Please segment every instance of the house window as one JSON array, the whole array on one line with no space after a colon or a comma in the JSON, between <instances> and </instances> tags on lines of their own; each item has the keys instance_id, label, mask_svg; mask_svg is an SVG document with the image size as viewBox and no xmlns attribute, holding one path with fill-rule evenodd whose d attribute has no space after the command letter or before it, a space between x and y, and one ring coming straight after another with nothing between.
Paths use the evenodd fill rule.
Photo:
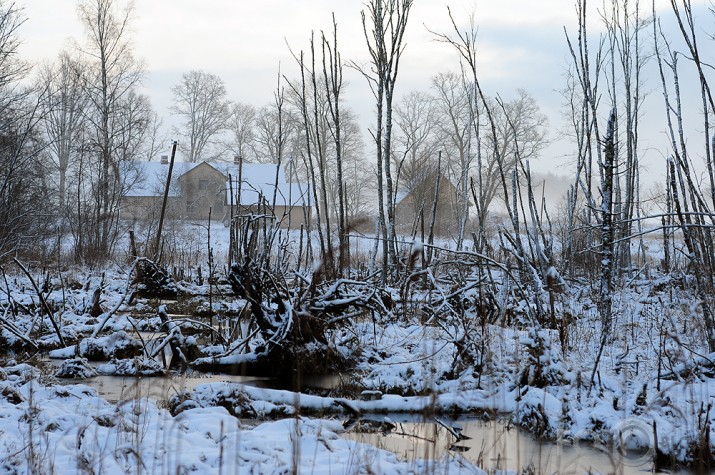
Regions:
<instances>
[{"instance_id":1,"label":"house window","mask_svg":"<svg viewBox=\"0 0 715 475\"><path fill-rule=\"evenodd\" d=\"M210 182L209 180L205 180L201 179L203 180L199 180L199 190L204 191L205 191L209 190L210 186Z\"/></svg>"}]
</instances>

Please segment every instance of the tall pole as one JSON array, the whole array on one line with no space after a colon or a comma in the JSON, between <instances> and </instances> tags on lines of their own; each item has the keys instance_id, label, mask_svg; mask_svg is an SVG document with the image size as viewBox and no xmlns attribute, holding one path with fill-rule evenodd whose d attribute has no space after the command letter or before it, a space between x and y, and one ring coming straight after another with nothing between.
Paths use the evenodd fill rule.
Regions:
<instances>
[{"instance_id":1,"label":"tall pole","mask_svg":"<svg viewBox=\"0 0 715 475\"><path fill-rule=\"evenodd\" d=\"M160 255L161 236L163 225L170 187L177 145L177 141L173 141L172 150L164 193L156 239L154 250L154 261L158 262Z\"/></svg>"}]
</instances>

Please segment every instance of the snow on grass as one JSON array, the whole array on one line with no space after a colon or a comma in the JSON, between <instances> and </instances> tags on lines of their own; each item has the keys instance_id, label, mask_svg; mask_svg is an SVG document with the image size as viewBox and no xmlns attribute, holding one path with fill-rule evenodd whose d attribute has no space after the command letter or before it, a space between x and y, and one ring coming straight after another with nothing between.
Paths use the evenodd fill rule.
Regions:
<instances>
[{"instance_id":1,"label":"snow on grass","mask_svg":"<svg viewBox=\"0 0 715 475\"><path fill-rule=\"evenodd\" d=\"M351 473L405 474L410 473L484 473L458 456L449 456L436 461L400 460L391 452L338 437L343 427L335 421L304 418L292 418L248 426L221 407L199 407L185 410L175 417L152 401L145 399L132 400L113 405L98 397L95 391L83 385L47 386L37 382L37 370L26 365L7 368L0 385L0 452L3 456L0 471L4 473L93 473L112 474L143 473L291 473L294 469L302 473L328 474Z\"/></svg>"},{"instance_id":2,"label":"snow on grass","mask_svg":"<svg viewBox=\"0 0 715 475\"><path fill-rule=\"evenodd\" d=\"M686 464L696 456L694 443L715 440L712 428L715 415L709 408L715 395L715 355L708 355L700 315L689 280L676 274L664 277L635 279L613 294L614 324L596 372L592 372L601 341L601 323L594 301L595 289L575 281L565 293L556 296L557 315L567 321L567 349L563 352L558 332L527 327L517 311L530 303L517 301L511 309L518 315L484 326L475 323L479 294L473 289L460 296L465 312L458 318L437 313L427 322L394 315L376 315L352 322L349 329L330 335L340 351L355 355L355 366L341 378L358 393L383 394L374 401L359 401L221 383L204 384L184 396L180 413L175 418L152 402L110 405L84 386L44 386L28 381L29 367L11 366L0 372L0 448L21 471L42 471L31 467L51 468L51 464L118 471L145 463L148 472L174 472L177 466L213 471L230 455L261 472L270 468L269 459L288 470L297 458L291 455L295 444L302 446L299 465L311 471L337 459L337 473L376 460L398 473L407 466L385 453L364 447L344 447L333 438L340 430L332 423L304 419L259 425L258 430L238 426L231 412L253 416L384 412L485 412L505 414L512 422L542 437L610 442L631 425L652 436L655 425L659 450ZM54 277L46 300L56 310L62 334L74 341L91 333L98 321L89 315L94 290L103 286L101 304L105 311L119 304L126 286L125 269L108 269L102 279L85 270L64 277L64 284ZM102 350L104 359L123 349L133 325L155 331L162 326L156 315L156 302L139 301L132 307L126 303L106 327L107 335L82 339L79 348L84 356L91 347ZM0 305L23 309L13 323L24 334L50 327L27 280L19 276L8 279L13 302L0 291ZM207 283L183 282L180 287L194 296L183 303L197 311L209 310ZM211 309L218 314L238 313L245 302L215 296ZM52 358L74 358L77 345L51 352ZM2 337L7 347L23 342L3 325ZM57 347L56 335L46 332L39 346ZM225 347L205 344L203 356L219 355ZM211 236L219 240L227 232L217 225ZM415 287L415 301L427 302ZM131 362L125 362L128 373L137 367ZM399 291L394 291L392 301L400 300ZM221 421L228 435L221 437Z\"/></svg>"}]
</instances>

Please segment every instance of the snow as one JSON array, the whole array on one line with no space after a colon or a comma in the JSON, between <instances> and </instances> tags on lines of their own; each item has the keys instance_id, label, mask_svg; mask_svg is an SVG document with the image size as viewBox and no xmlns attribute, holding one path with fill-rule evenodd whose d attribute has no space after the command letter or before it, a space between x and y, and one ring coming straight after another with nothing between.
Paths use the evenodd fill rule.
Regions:
<instances>
[{"instance_id":1,"label":"snow","mask_svg":"<svg viewBox=\"0 0 715 475\"><path fill-rule=\"evenodd\" d=\"M175 417L148 399L131 400L114 405L99 398L94 390L82 385L46 386L37 381L35 371L27 365L7 368L9 375L0 385L4 397L0 398L0 454L4 454L0 470L4 473L97 473L108 474L145 473L282 473L294 471L321 474L377 472L387 474L405 474L429 468L432 473L484 473L457 455L435 461L401 461L392 452L338 437L343 425L335 421L300 417L261 423L253 427L232 416L222 407L189 408Z\"/></svg>"},{"instance_id":2,"label":"snow","mask_svg":"<svg viewBox=\"0 0 715 475\"><path fill-rule=\"evenodd\" d=\"M133 163L134 168L128 172L127 182L132 184L125 196L136 197L150 197L163 196L165 188L169 165L158 162L143 162L139 161ZM176 185L175 180L180 176L186 173L198 165L197 163L181 162L175 161L172 173L172 182ZM177 186L171 186L169 192L169 196L175 197L180 195L180 188Z\"/></svg>"},{"instance_id":3,"label":"snow","mask_svg":"<svg viewBox=\"0 0 715 475\"><path fill-rule=\"evenodd\" d=\"M410 304L421 310L414 318L401 312L402 288L380 288L399 306L369 315L359 315L328 335L329 343L355 363L338 377L352 392L338 388L310 394L224 382L202 383L170 402L150 398L107 403L92 388L101 373L138 375L151 369L165 371L152 360L143 360L147 340L139 341L133 327L158 332L147 348L169 336L156 317L163 302L148 300L122 304L127 283L126 266L106 270L103 279L90 270L66 271L64 289L58 279L51 281L45 299L56 310L62 333L73 345L60 349L46 315L30 311L11 320L21 335L36 335L41 327L47 329L36 341L49 349L49 357L62 360L67 375L86 378L86 384L61 386L47 369L5 360L0 375L0 458L9 460L0 473L79 472L82 466L101 473L135 472L140 465L149 473L175 473L178 466L190 471L217 473L221 467L241 467L238 473L291 471L294 464L310 473L342 473L379 468L379 473L409 473L430 463L416 459L406 461L389 452L343 439L344 430L336 418L415 414L484 414L500 417L546 439L622 446L626 452L641 448L652 454L656 431L659 451L682 463L690 462L697 440L715 440L712 430L715 414L708 410L715 394L715 354L709 354L691 281L677 274L632 279L627 287L613 290L614 327L594 373L594 360L600 349L601 322L594 299L599 289L571 280L567 289L554 295L557 316L566 322L568 350L563 351L558 329L544 329L522 317L532 303L507 286L500 288L495 302L512 313L496 312L495 320L482 325L476 313L482 303L472 274L452 288L435 279L436 288L431 294L414 284ZM192 296L181 304L200 312L212 309L223 324L242 311L245 301L220 295L228 289L216 283L211 307L207 301L208 284L188 280L177 285ZM239 339L209 343L198 335L190 335L183 323L184 341L199 349L207 362L237 363L256 356L255 352L240 353ZM352 278L326 284L312 311L325 302L350 303L368 283ZM13 304L37 309L37 297L26 278L13 276L7 280ZM99 321L89 315L92 293L102 285L102 309L118 308L101 335L90 338ZM451 458L437 461L437 473L481 473L453 453ZM2 340L9 347L22 348L23 340L3 325ZM11 300L5 291L0 292L0 305L10 309ZM562 280L556 268L547 268L545 277ZM284 418L273 422L246 422L245 418ZM86 361L91 354L101 361L99 369ZM212 237L221 241L227 232L219 227ZM258 343L251 341L247 348L255 351Z\"/></svg>"}]
</instances>

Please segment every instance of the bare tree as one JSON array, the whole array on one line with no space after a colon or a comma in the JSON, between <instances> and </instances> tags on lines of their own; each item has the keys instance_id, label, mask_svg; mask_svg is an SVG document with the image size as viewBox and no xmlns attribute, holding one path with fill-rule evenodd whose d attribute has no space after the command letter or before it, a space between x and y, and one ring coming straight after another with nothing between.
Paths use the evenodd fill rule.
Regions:
<instances>
[{"instance_id":1,"label":"bare tree","mask_svg":"<svg viewBox=\"0 0 715 475\"><path fill-rule=\"evenodd\" d=\"M40 84L46 91L43 102L44 113L43 120L43 126L53 158L56 163L58 174L58 206L61 211L67 206L66 187L67 174L70 166L70 161L76 150L77 145L81 142L85 124L84 110L88 103L88 99L84 87L84 65L78 60L65 51L60 54L56 63L43 69L40 74Z\"/></svg>"},{"instance_id":2,"label":"bare tree","mask_svg":"<svg viewBox=\"0 0 715 475\"><path fill-rule=\"evenodd\" d=\"M34 91L20 85L28 72L28 66L17 58L19 43L18 30L24 21L21 11L12 3L0 2L0 262L12 254L32 249L36 252L48 226L52 223L51 217L39 204L49 200L46 183L49 171L43 165L45 157L40 154L44 146L39 134L38 123L40 117L38 100L33 93L43 94L42 90Z\"/></svg>"},{"instance_id":3,"label":"bare tree","mask_svg":"<svg viewBox=\"0 0 715 475\"><path fill-rule=\"evenodd\" d=\"M473 116L470 102L469 87L465 83L462 75L451 72L437 74L432 81L432 86L435 93L436 125L436 131L439 148L444 152L442 171L456 186L456 195L451 197L451 207L453 215L449 217L452 222L457 223L457 227L451 227L456 231L455 236L460 245L464 234L463 225L468 214L468 179L472 166L472 127Z\"/></svg>"},{"instance_id":4,"label":"bare tree","mask_svg":"<svg viewBox=\"0 0 715 475\"><path fill-rule=\"evenodd\" d=\"M249 162L253 159L251 155L255 154L254 150L255 144L257 109L252 105L239 102L233 102L230 107L230 114L226 127L230 138L226 142L225 146L235 156L239 156Z\"/></svg>"},{"instance_id":5,"label":"bare tree","mask_svg":"<svg viewBox=\"0 0 715 475\"><path fill-rule=\"evenodd\" d=\"M258 109L255 120L255 128L254 145L255 161L259 163L277 163L281 147L288 148L295 138L297 133L298 122L294 114L286 108L279 111L275 102L266 105Z\"/></svg>"},{"instance_id":6,"label":"bare tree","mask_svg":"<svg viewBox=\"0 0 715 475\"><path fill-rule=\"evenodd\" d=\"M373 191L372 184L373 174L369 163L364 154L364 144L357 116L349 109L343 107L341 111L341 123L342 135L341 146L342 150L341 154L343 167L343 183L345 198L345 220L351 228L358 218L363 218L367 214L372 202L369 192ZM330 176L336 181L338 176L331 172ZM329 189L336 190L337 185L332 184ZM331 192L331 196L337 196L337 192Z\"/></svg>"},{"instance_id":7,"label":"bare tree","mask_svg":"<svg viewBox=\"0 0 715 475\"><path fill-rule=\"evenodd\" d=\"M399 64L405 46L403 41L413 0L370 0L367 5L367 12L362 12L363 31L370 56L370 71L352 62L352 66L359 70L369 82L376 100L376 126L373 134L376 150L379 218L383 246L382 267L382 281L386 281L390 275L396 276L398 269L395 228L394 193L391 166L394 88L396 84L399 68Z\"/></svg>"},{"instance_id":8,"label":"bare tree","mask_svg":"<svg viewBox=\"0 0 715 475\"><path fill-rule=\"evenodd\" d=\"M457 247L461 248L464 236L469 207L467 190L469 186L469 176L473 154L476 158L477 178L477 193L473 193L479 217L479 239L477 243L480 248L486 241L484 234L484 223L488 207L483 203L484 193L483 166L481 152L481 130L480 113L483 108L490 125L493 137L496 137L496 129L493 122L491 110L479 82L477 72L477 32L476 15L473 11L469 17L469 27L463 31L458 27L451 10L447 7L448 14L453 30L452 34L434 33L438 40L451 46L458 53L463 85L467 97L469 130L466 136L466 154L460 157L462 163L460 177L458 182L462 197L460 204L459 229L457 239ZM499 167L501 182L506 196L506 182L504 176L504 170ZM501 162L501 156L495 153L496 162L499 166ZM481 100L483 107L478 106ZM471 141L474 136L474 145ZM473 153L473 148L477 150Z\"/></svg>"},{"instance_id":9,"label":"bare tree","mask_svg":"<svg viewBox=\"0 0 715 475\"><path fill-rule=\"evenodd\" d=\"M324 33L321 34L323 79L326 87L326 95L329 119L328 123L331 137L335 150L335 169L337 188L337 212L339 251L338 268L338 276L342 277L349 263L350 250L346 209L346 196L344 184L344 175L343 170L344 162L342 142L344 138L342 122L341 106L343 86L343 75L341 55L338 49L337 23L333 13L333 21L332 38L328 39Z\"/></svg>"},{"instance_id":10,"label":"bare tree","mask_svg":"<svg viewBox=\"0 0 715 475\"><path fill-rule=\"evenodd\" d=\"M577 162L574 183L568 196L568 240L564 245L565 268L572 273L579 269L593 274L597 273L600 260L596 253L582 253L580 249L593 249L596 244L597 238L591 227L601 218L593 211L597 209L594 188L595 174L599 172L597 165L602 160L602 141L598 121L598 109L602 71L604 66L604 37L599 38L594 52L588 27L587 4L586 0L580 0L575 3L578 20L578 28L575 39L564 30L572 62L565 94L569 109L567 113L575 142ZM583 201L587 205L581 210L577 210L577 204Z\"/></svg>"},{"instance_id":11,"label":"bare tree","mask_svg":"<svg viewBox=\"0 0 715 475\"><path fill-rule=\"evenodd\" d=\"M403 151L402 158L397 165L400 187L404 192L410 192L422 183L433 170L431 164L437 147L434 138L435 121L436 117L435 104L435 99L427 93L414 91L401 98L395 109L395 120L400 132L395 141Z\"/></svg>"},{"instance_id":12,"label":"bare tree","mask_svg":"<svg viewBox=\"0 0 715 475\"><path fill-rule=\"evenodd\" d=\"M186 143L180 144L180 147L185 154L188 161L193 162L214 158L207 154L206 149L216 135L225 130L231 111L224 82L219 76L198 70L194 70L184 74L180 83L173 87L174 104L170 109L172 113L180 117L183 121L183 129L177 132L186 139Z\"/></svg>"},{"instance_id":13,"label":"bare tree","mask_svg":"<svg viewBox=\"0 0 715 475\"><path fill-rule=\"evenodd\" d=\"M310 39L310 56L308 65L305 53L293 54L300 68L300 82L289 83L292 92L291 99L301 119L300 130L303 143L302 154L303 165L306 171L315 204L315 217L320 250L320 258L329 274L334 273L334 255L332 245L330 207L328 202L327 178L329 135L329 121L326 84L323 77L316 68L315 34L312 32Z\"/></svg>"},{"instance_id":14,"label":"bare tree","mask_svg":"<svg viewBox=\"0 0 715 475\"><path fill-rule=\"evenodd\" d=\"M25 19L20 8L14 2L8 3L3 0L0 4L0 47L0 89L6 89L10 88L26 76L29 71L29 65L19 59L17 53L21 42L17 32L25 21ZM6 93L6 104L9 97Z\"/></svg>"},{"instance_id":15,"label":"bare tree","mask_svg":"<svg viewBox=\"0 0 715 475\"><path fill-rule=\"evenodd\" d=\"M497 155L501 157L503 169L508 172L517 168L524 161L537 158L547 143L546 134L548 123L547 117L541 113L538 103L528 92L522 89L518 89L516 98L508 101L499 100L489 100L492 118L496 128L496 136L488 134L484 138L486 145L483 149L485 156L482 163L483 185L484 190L483 203L486 212L493 199L500 194L499 189L499 176Z\"/></svg>"},{"instance_id":16,"label":"bare tree","mask_svg":"<svg viewBox=\"0 0 715 475\"><path fill-rule=\"evenodd\" d=\"M166 146L169 142L169 136L163 126L163 120L159 114L155 112L150 112L147 118L148 129L146 133L147 138L143 148L142 156L145 161L150 161L156 158L160 151L165 150Z\"/></svg>"},{"instance_id":17,"label":"bare tree","mask_svg":"<svg viewBox=\"0 0 715 475\"><path fill-rule=\"evenodd\" d=\"M42 155L43 145L37 124L39 114L36 105L29 101L23 104L18 103L18 98L12 98L15 104L10 114L6 110L0 119L0 262L10 255L30 251L42 254L43 246L39 245L48 234L53 222L54 215L37 205L52 200L47 188L47 180L51 172L44 166L46 157Z\"/></svg>"},{"instance_id":18,"label":"bare tree","mask_svg":"<svg viewBox=\"0 0 715 475\"><path fill-rule=\"evenodd\" d=\"M608 48L607 63L604 70L612 108L616 109L619 120L618 128L621 138L616 150L614 193L614 211L618 216L615 238L618 244L615 249L616 273L631 271L631 236L634 226L642 236L639 181L640 177L640 155L639 144L641 111L645 95L642 89L643 76L642 71L650 56L643 46L643 36L652 19L642 15L639 0L632 1L612 1L610 10L601 13L605 25ZM643 250L643 243L641 238L639 247Z\"/></svg>"},{"instance_id":19,"label":"bare tree","mask_svg":"<svg viewBox=\"0 0 715 475\"><path fill-rule=\"evenodd\" d=\"M678 224L686 247L690 270L693 274L705 330L705 337L710 351L715 351L715 309L712 304L712 296L715 285L715 248L712 229L715 224L715 218L702 191L691 162L691 154L686 136L686 105L682 103L679 60L684 55L673 48L660 27L660 21L652 23L656 45L655 51L662 85L668 136L672 155L668 161L668 202L675 214L672 221ZM708 77L702 73L699 55L695 55L696 49L695 29L689 0L682 3L683 10L673 1L672 6L686 43L693 57L689 58L698 72L702 105L705 155L708 174L712 173L711 145L708 133L710 116L713 106L710 98ZM687 18L688 28L682 24L683 18Z\"/></svg>"},{"instance_id":20,"label":"bare tree","mask_svg":"<svg viewBox=\"0 0 715 475\"><path fill-rule=\"evenodd\" d=\"M143 65L133 57L129 35L129 27L132 11L131 4L120 10L117 0L83 0L79 3L78 12L87 32L87 42L81 50L88 67L84 85L90 104L85 113L89 129L85 149L89 160L84 163L83 172L91 175L94 206L89 208L84 203L80 203L80 214L90 212L94 217L86 222L90 225L88 246L84 253L88 257L105 258L110 255L118 233L119 204L123 190L122 169L126 161L134 158L131 142L140 132L137 128L141 125L131 123L134 116L127 113L139 105L135 91L144 76ZM134 128L130 133L128 127Z\"/></svg>"},{"instance_id":21,"label":"bare tree","mask_svg":"<svg viewBox=\"0 0 715 475\"><path fill-rule=\"evenodd\" d=\"M156 150L155 138L153 134L152 123L156 118L148 97L134 91L129 92L120 105L120 116L114 124L117 136L115 147L121 164L129 163L147 155L147 146Z\"/></svg>"}]
</instances>

